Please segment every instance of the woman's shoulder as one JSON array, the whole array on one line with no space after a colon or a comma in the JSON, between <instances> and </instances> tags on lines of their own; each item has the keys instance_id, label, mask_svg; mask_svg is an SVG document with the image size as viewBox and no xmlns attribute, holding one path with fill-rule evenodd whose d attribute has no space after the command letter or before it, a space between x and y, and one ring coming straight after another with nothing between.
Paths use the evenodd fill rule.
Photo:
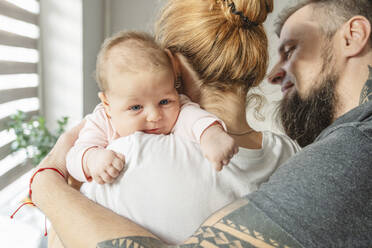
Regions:
<instances>
[{"instance_id":1,"label":"woman's shoulder","mask_svg":"<svg viewBox=\"0 0 372 248\"><path fill-rule=\"evenodd\" d=\"M287 135L271 131L262 131L263 143L263 149L285 150L293 154L301 150L301 147L294 140L290 139Z\"/></svg>"},{"instance_id":2,"label":"woman's shoulder","mask_svg":"<svg viewBox=\"0 0 372 248\"><path fill-rule=\"evenodd\" d=\"M260 149L250 149L242 147L239 147L239 153L235 157L241 161L252 160L259 161L259 163L273 163L275 164L274 160L278 160L279 165L281 163L296 153L301 149L299 145L287 136L283 134L278 133L271 131L261 131L262 136L261 147Z\"/></svg>"}]
</instances>

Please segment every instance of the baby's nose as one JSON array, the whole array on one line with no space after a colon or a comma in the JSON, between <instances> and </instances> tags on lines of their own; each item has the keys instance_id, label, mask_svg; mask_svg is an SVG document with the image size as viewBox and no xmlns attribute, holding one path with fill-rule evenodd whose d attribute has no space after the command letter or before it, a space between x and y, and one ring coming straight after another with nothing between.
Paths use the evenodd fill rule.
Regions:
<instances>
[{"instance_id":1,"label":"baby's nose","mask_svg":"<svg viewBox=\"0 0 372 248\"><path fill-rule=\"evenodd\" d=\"M157 108L153 108L149 110L147 116L147 121L151 122L155 122L161 120L162 118L161 111Z\"/></svg>"}]
</instances>

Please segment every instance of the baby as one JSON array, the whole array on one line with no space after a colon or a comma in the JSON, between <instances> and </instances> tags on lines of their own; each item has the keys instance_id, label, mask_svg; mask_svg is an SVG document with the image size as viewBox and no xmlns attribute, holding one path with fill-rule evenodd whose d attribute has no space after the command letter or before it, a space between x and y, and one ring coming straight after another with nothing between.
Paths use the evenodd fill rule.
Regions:
<instances>
[{"instance_id":1,"label":"baby","mask_svg":"<svg viewBox=\"0 0 372 248\"><path fill-rule=\"evenodd\" d=\"M124 155L105 149L110 142L117 138L130 135L138 131L150 134L165 135L173 133L191 141L199 143L204 156L219 170L228 163L233 155L239 151L234 141L224 130L224 124L213 115L201 109L197 104L192 102L184 95L177 93L176 85L180 83L175 81L175 77L170 59L150 35L138 32L121 32L104 42L97 59L97 79L100 90L99 97L101 102L90 115L86 116L86 124L80 132L78 139L67 155L67 169L72 176L79 181L84 182L93 180L99 184L112 183L119 175L125 164Z\"/></svg>"}]
</instances>

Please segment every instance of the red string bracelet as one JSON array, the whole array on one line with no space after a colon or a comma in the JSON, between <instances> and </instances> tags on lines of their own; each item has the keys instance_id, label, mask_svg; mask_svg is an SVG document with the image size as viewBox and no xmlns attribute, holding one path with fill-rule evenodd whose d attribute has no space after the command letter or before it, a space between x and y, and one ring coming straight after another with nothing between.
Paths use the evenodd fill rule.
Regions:
<instances>
[{"instance_id":1,"label":"red string bracelet","mask_svg":"<svg viewBox=\"0 0 372 248\"><path fill-rule=\"evenodd\" d=\"M61 175L64 179L66 179L64 174L63 173L63 172L56 168L48 167L44 168L41 168L36 171L32 176L30 180L29 187L29 197L31 201L21 204L10 217L12 219L13 219L15 214L24 206L30 204L28 205L36 206L32 201L32 191L31 186L35 176L40 172L44 171L45 170L52 170L56 172ZM47 236L46 217L45 216L45 231L44 236Z\"/></svg>"},{"instance_id":2,"label":"red string bracelet","mask_svg":"<svg viewBox=\"0 0 372 248\"><path fill-rule=\"evenodd\" d=\"M98 148L98 146L92 146L88 148L83 152L83 154L81 158L81 167L84 175L87 181L90 182L92 181L92 177L90 176L88 177L84 169L84 165L83 167L85 156L88 150L96 148Z\"/></svg>"}]
</instances>

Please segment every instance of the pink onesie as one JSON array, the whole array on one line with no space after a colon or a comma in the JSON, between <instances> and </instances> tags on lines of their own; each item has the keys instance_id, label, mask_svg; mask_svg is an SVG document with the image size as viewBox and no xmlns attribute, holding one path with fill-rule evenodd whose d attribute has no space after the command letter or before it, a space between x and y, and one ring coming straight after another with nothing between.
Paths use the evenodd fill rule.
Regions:
<instances>
[{"instance_id":1,"label":"pink onesie","mask_svg":"<svg viewBox=\"0 0 372 248\"><path fill-rule=\"evenodd\" d=\"M119 137L119 136L114 129L110 120L106 115L102 104L98 104L93 112L85 117L86 121L85 125L79 134L79 136L74 145L70 150L66 158L68 172L77 180L82 182L86 182L88 181L83 170L82 163L84 154L88 149L93 147L106 148L110 142ZM197 104L193 102L185 95L180 95L181 109L177 120L172 130L174 134L195 142L200 143L200 137L204 130L216 121L218 121L223 127L226 130L225 124L215 116L204 110Z\"/></svg>"}]
</instances>

